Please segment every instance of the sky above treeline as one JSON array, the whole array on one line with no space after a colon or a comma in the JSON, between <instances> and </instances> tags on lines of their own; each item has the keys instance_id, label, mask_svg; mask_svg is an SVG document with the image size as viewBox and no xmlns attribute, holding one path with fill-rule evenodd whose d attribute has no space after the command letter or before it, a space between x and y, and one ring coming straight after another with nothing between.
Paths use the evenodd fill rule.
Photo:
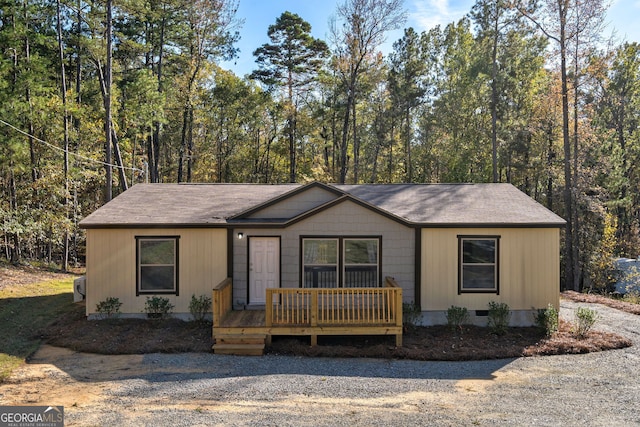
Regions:
<instances>
[{"instance_id":1,"label":"sky above treeline","mask_svg":"<svg viewBox=\"0 0 640 427\"><path fill-rule=\"evenodd\" d=\"M267 30L283 12L289 11L298 15L312 26L311 34L315 37L328 41L328 25L330 17L335 14L336 6L345 0L239 0L237 17L245 22L239 30L241 38L236 45L240 50L238 58L220 64L223 68L232 70L235 74L241 77L256 69L253 53L259 46L269 42ZM438 25L445 26L460 19L471 10L475 0L404 0L404 7L408 14L405 28L412 27L419 33L426 31ZM640 41L640 0L613 0L607 14L606 21L607 25L603 37L610 37L614 32L618 41ZM386 44L380 48L385 55L392 50L392 44L403 36L403 29L388 34Z\"/></svg>"}]
</instances>

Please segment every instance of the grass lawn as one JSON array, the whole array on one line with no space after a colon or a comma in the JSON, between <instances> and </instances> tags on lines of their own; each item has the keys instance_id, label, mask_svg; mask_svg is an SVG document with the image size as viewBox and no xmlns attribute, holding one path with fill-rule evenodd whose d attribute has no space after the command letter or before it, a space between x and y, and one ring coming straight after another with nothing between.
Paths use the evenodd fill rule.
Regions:
<instances>
[{"instance_id":1,"label":"grass lawn","mask_svg":"<svg viewBox=\"0 0 640 427\"><path fill-rule=\"evenodd\" d=\"M73 296L73 275L65 278L29 284L23 284L5 283L0 286L0 337L0 382L2 382L38 348L42 341L41 334L42 330L53 321L64 314L74 309Z\"/></svg>"}]
</instances>

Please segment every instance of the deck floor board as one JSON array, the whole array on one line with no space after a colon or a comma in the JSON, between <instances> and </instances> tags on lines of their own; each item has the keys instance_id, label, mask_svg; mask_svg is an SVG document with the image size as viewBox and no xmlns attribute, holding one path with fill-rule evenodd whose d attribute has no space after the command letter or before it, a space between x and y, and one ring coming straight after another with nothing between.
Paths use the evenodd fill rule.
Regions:
<instances>
[{"instance_id":1,"label":"deck floor board","mask_svg":"<svg viewBox=\"0 0 640 427\"><path fill-rule=\"evenodd\" d=\"M244 327L263 327L266 325L265 318L266 312L263 310L240 310L228 312L222 320L221 327L239 328Z\"/></svg>"}]
</instances>

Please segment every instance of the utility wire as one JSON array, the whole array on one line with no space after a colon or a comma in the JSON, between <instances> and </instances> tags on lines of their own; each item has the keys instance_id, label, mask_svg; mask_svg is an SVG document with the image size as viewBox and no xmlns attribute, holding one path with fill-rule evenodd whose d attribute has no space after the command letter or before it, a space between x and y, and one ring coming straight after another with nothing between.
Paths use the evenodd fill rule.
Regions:
<instances>
[{"instance_id":1,"label":"utility wire","mask_svg":"<svg viewBox=\"0 0 640 427\"><path fill-rule=\"evenodd\" d=\"M7 126L28 137L32 138L37 141L53 149L58 151L65 152L70 155L74 156L80 159L91 162L100 164L104 166L109 166L125 170L129 170L141 172L145 172L138 168L134 168L122 166L115 164L111 164L98 160L75 153L56 146L30 134L5 121L0 118L0 123L1 123Z\"/></svg>"}]
</instances>

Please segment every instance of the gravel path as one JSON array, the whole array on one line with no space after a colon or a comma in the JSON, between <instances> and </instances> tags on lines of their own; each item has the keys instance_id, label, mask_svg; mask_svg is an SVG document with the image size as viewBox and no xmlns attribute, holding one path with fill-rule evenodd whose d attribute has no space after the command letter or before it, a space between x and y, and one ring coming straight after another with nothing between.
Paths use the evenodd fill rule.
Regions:
<instances>
[{"instance_id":1,"label":"gravel path","mask_svg":"<svg viewBox=\"0 0 640 427\"><path fill-rule=\"evenodd\" d=\"M590 306L601 314L596 328L617 332L633 340L634 346L627 349L584 355L556 356L473 362L431 362L353 359L321 359L275 356L241 357L202 354L126 356L104 356L79 354L46 346L8 384L0 387L0 404L64 404L67 425L113 425L194 426L201 425L330 426L478 425L619 426L640 425L640 376L637 371L640 364L640 317L598 305L562 301L561 315L570 319L575 306ZM30 393L24 390L30 386L36 389Z\"/></svg>"}]
</instances>

